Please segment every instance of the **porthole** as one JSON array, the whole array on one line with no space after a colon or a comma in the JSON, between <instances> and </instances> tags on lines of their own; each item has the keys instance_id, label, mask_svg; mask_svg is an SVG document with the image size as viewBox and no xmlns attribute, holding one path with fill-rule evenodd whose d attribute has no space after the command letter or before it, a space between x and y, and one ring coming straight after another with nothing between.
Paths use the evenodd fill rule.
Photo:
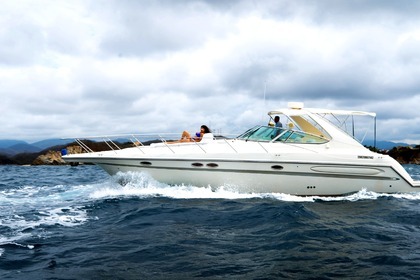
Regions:
<instances>
[{"instance_id":1,"label":"porthole","mask_svg":"<svg viewBox=\"0 0 420 280\"><path fill-rule=\"evenodd\" d=\"M218 164L214 163L209 163L208 162L207 167L213 167L211 168L218 167Z\"/></svg>"},{"instance_id":2,"label":"porthole","mask_svg":"<svg viewBox=\"0 0 420 280\"><path fill-rule=\"evenodd\" d=\"M284 168L282 166L278 165L275 165L271 166L272 169L277 170L281 170Z\"/></svg>"},{"instance_id":3,"label":"porthole","mask_svg":"<svg viewBox=\"0 0 420 280\"><path fill-rule=\"evenodd\" d=\"M148 166L152 165L152 163L147 161L144 161L140 162L140 165L144 165Z\"/></svg>"},{"instance_id":4,"label":"porthole","mask_svg":"<svg viewBox=\"0 0 420 280\"><path fill-rule=\"evenodd\" d=\"M191 165L195 167L201 167L204 165L201 163L195 162L197 163L192 163Z\"/></svg>"}]
</instances>

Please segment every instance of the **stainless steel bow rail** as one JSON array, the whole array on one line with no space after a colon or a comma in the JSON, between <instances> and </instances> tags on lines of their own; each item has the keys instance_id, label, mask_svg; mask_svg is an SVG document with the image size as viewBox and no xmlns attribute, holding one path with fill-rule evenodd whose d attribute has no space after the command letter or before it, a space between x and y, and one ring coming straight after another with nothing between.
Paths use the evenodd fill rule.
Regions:
<instances>
[{"instance_id":1,"label":"stainless steel bow rail","mask_svg":"<svg viewBox=\"0 0 420 280\"><path fill-rule=\"evenodd\" d=\"M117 143L122 140L127 140L133 144L133 147L137 147L144 146L142 142L138 139L141 137L146 137L151 138L151 136L157 136L161 142L167 142L161 135L153 134L123 134L119 135L99 136L72 137L64 138L65 139L73 139L85 152L90 153L96 152L90 148L88 144L84 143L87 141L92 141L98 143L102 142L108 146L110 150L115 151L123 149ZM174 134L168 134L166 135L176 135ZM154 139L152 140L158 140Z\"/></svg>"},{"instance_id":2,"label":"stainless steel bow rail","mask_svg":"<svg viewBox=\"0 0 420 280\"><path fill-rule=\"evenodd\" d=\"M93 153L95 152L89 145L86 141L92 141L98 143L102 142L107 145L110 150L116 152L123 149L121 143L118 143L123 140L127 140L132 143L132 147L136 147L145 155L145 151L141 148L146 146L143 143L140 139L147 138L149 139L143 142L152 141L160 141L157 143L161 143L173 153L176 154L176 147L175 145L177 140L166 140L169 138L178 138L180 135L173 133L162 133L158 134L124 134L120 135L98 136L72 137L64 138L65 139L72 139L82 148L84 152L89 153ZM232 138L227 138L223 136L216 136L211 139L217 138L222 139L235 153L239 153L232 145L228 140L234 139L233 135L228 135ZM203 151L201 152L207 153L202 144L204 144L193 140L194 146L196 146ZM268 152L263 146L259 143L262 149L266 152Z\"/></svg>"}]
</instances>

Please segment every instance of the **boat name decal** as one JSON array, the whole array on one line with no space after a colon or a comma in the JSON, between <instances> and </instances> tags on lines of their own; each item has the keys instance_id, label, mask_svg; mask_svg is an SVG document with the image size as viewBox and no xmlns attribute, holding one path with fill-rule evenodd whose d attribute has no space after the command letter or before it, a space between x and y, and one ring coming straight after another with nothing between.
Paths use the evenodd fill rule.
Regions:
<instances>
[{"instance_id":1,"label":"boat name decal","mask_svg":"<svg viewBox=\"0 0 420 280\"><path fill-rule=\"evenodd\" d=\"M358 159L374 159L374 157L372 156L360 156L359 154Z\"/></svg>"}]
</instances>

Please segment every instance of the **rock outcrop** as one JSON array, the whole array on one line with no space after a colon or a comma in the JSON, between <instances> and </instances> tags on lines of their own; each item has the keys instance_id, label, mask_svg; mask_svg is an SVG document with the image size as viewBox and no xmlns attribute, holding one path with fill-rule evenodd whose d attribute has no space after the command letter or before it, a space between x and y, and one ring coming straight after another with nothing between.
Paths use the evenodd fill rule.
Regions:
<instances>
[{"instance_id":1,"label":"rock outcrop","mask_svg":"<svg viewBox=\"0 0 420 280\"><path fill-rule=\"evenodd\" d=\"M73 146L68 146L66 149L68 154L79 154L84 152L81 146L75 145Z\"/></svg>"},{"instance_id":2,"label":"rock outcrop","mask_svg":"<svg viewBox=\"0 0 420 280\"><path fill-rule=\"evenodd\" d=\"M392 157L400 163L403 164L420 164L420 146L418 145L414 147L407 146L409 147L395 147L389 151L388 152L387 154Z\"/></svg>"},{"instance_id":3,"label":"rock outcrop","mask_svg":"<svg viewBox=\"0 0 420 280\"><path fill-rule=\"evenodd\" d=\"M50 150L45 154L39 155L32 163L32 165L63 165L68 164L62 158L62 151L56 151ZM81 147L76 145L74 146L70 146L66 148L65 149L67 154L73 154L82 153L83 151Z\"/></svg>"},{"instance_id":4,"label":"rock outcrop","mask_svg":"<svg viewBox=\"0 0 420 280\"><path fill-rule=\"evenodd\" d=\"M32 165L58 165L67 164L62 160L61 156L61 152L59 151L54 151L50 150L45 154L39 156L33 161Z\"/></svg>"}]
</instances>

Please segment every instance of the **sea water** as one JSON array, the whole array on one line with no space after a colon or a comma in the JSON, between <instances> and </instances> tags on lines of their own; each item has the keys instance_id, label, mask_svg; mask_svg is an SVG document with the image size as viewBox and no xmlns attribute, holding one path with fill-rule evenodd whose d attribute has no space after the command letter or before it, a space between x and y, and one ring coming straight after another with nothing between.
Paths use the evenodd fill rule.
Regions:
<instances>
[{"instance_id":1,"label":"sea water","mask_svg":"<svg viewBox=\"0 0 420 280\"><path fill-rule=\"evenodd\" d=\"M285 279L335 279L340 278L363 279L420 279L420 194L379 194L362 190L355 194L343 197L300 197L283 194L246 194L236 192L222 186L216 190L186 185L170 186L156 181L142 173L119 174L111 177L98 167L91 165L74 166L0 166L0 279ZM415 180L420 180L420 167L416 165L404 165Z\"/></svg>"}]
</instances>

